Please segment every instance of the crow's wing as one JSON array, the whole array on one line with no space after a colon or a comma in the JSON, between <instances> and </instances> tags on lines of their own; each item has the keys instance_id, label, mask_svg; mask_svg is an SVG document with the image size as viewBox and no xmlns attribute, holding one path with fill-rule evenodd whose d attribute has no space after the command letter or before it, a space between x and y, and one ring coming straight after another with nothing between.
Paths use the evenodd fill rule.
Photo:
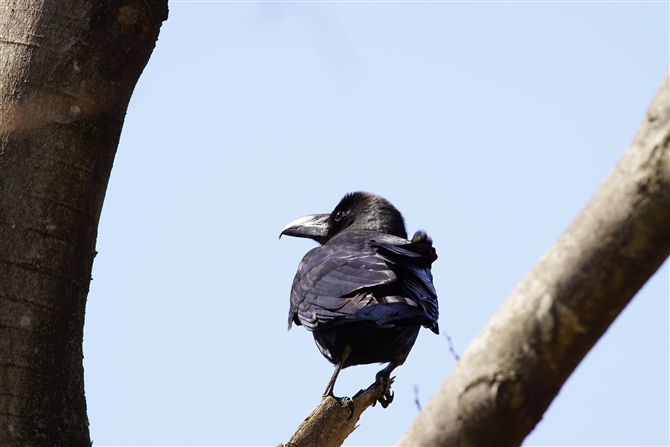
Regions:
<instances>
[{"instance_id":1,"label":"crow's wing","mask_svg":"<svg viewBox=\"0 0 670 447\"><path fill-rule=\"evenodd\" d=\"M426 316L430 322L420 321L423 325L437 334L439 330L437 322L439 315L437 293L434 287L431 265L437 258L436 252L432 245L432 241L423 231L419 231L414 234L411 242L400 244L387 241L383 239L371 241L371 245L377 249L378 253L392 262L391 268L399 272L403 285L403 295L408 297L426 313L418 315L422 319Z\"/></svg>"},{"instance_id":2,"label":"crow's wing","mask_svg":"<svg viewBox=\"0 0 670 447\"><path fill-rule=\"evenodd\" d=\"M344 323L348 321L370 321L379 325L392 324L422 324L437 331L437 298L430 271L430 263L434 260L416 252L410 241L390 235L368 232L350 232L334 238L326 244L307 253L300 264L292 286L289 316L289 329L292 322L303 325L310 330Z\"/></svg>"}]
</instances>

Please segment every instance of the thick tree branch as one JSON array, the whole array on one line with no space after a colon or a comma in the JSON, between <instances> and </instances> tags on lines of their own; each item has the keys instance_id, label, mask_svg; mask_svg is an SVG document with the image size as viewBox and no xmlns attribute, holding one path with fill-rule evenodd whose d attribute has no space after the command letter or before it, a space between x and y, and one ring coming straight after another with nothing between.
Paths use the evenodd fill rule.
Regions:
<instances>
[{"instance_id":1,"label":"thick tree branch","mask_svg":"<svg viewBox=\"0 0 670 447\"><path fill-rule=\"evenodd\" d=\"M662 264L670 252L670 79L666 76L644 119L632 144L583 211L518 286L468 348L447 379L398 443L402 445L458 446L519 445L538 422L570 374L635 294Z\"/></svg>"},{"instance_id":2,"label":"thick tree branch","mask_svg":"<svg viewBox=\"0 0 670 447\"><path fill-rule=\"evenodd\" d=\"M0 4L0 279L0 445L90 446L83 381L82 344L86 296L88 292L99 217L128 102L135 85L153 50L162 21L167 18L167 0L111 0L100 2L81 0L3 0Z\"/></svg>"}]
</instances>

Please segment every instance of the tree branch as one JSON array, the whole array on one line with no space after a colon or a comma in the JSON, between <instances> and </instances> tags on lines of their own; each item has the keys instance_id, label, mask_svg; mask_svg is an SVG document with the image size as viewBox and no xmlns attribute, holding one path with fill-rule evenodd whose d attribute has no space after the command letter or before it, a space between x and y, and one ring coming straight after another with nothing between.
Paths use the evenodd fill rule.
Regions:
<instances>
[{"instance_id":1,"label":"tree branch","mask_svg":"<svg viewBox=\"0 0 670 447\"><path fill-rule=\"evenodd\" d=\"M129 99L155 45L162 22L167 18L167 0L112 0L98 3L85 0L3 0L0 4L0 174L0 366L0 445L67 446L90 446L83 378L82 345L85 308L95 250L98 222L111 169Z\"/></svg>"},{"instance_id":2,"label":"tree branch","mask_svg":"<svg viewBox=\"0 0 670 447\"><path fill-rule=\"evenodd\" d=\"M631 145L583 211L518 286L464 353L452 372L412 425L399 441L398 445L426 445L435 446L458 445L519 445L538 422L571 373L636 293L661 265L670 253L670 82L667 74Z\"/></svg>"},{"instance_id":3,"label":"tree branch","mask_svg":"<svg viewBox=\"0 0 670 447\"><path fill-rule=\"evenodd\" d=\"M353 404L353 413L349 406L341 403L331 397L325 398L299 426L287 443L285 447L339 447L344 441L355 429L362 413L368 408L375 405L377 401L384 394L383 388L380 384L374 383L365 390L361 390L352 398ZM280 443L278 447L284 447Z\"/></svg>"}]
</instances>

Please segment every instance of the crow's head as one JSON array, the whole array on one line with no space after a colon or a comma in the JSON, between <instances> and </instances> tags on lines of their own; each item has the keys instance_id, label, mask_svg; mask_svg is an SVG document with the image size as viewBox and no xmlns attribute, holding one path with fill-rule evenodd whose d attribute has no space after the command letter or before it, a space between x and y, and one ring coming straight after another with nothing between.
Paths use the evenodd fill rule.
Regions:
<instances>
[{"instance_id":1,"label":"crow's head","mask_svg":"<svg viewBox=\"0 0 670 447\"><path fill-rule=\"evenodd\" d=\"M407 239L403 216L392 204L382 197L367 192L354 192L346 194L331 214L322 214L308 215L295 220L282 229L280 235L286 235L298 237L310 238L323 245L334 236L344 231L366 230L390 234Z\"/></svg>"}]
</instances>

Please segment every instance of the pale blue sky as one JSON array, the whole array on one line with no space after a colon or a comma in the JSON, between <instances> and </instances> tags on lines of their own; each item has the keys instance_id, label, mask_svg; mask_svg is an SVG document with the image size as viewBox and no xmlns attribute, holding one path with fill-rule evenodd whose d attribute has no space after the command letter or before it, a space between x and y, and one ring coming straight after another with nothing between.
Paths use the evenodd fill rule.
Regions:
<instances>
[{"instance_id":1,"label":"pale blue sky","mask_svg":"<svg viewBox=\"0 0 670 447\"><path fill-rule=\"evenodd\" d=\"M364 189L386 197L404 213L410 234L423 228L434 240L439 256L433 270L441 311L440 326L461 353L519 281L576 216L628 146L668 67L668 3L386 3L170 3L170 16L131 101L103 209L85 327L85 379L92 439L95 445L273 445L285 441L318 402L332 371L303 327L286 332L289 290L298 262L313 242L277 236L285 223L305 214L331 211L345 192ZM525 445L668 445L669 321L667 261L579 366ZM414 386L424 405L455 364L445 338L423 330L406 364L396 371L395 400L389 408L370 408L346 445L392 445L416 416ZM372 382L378 365L345 369L334 391L349 396Z\"/></svg>"}]
</instances>

